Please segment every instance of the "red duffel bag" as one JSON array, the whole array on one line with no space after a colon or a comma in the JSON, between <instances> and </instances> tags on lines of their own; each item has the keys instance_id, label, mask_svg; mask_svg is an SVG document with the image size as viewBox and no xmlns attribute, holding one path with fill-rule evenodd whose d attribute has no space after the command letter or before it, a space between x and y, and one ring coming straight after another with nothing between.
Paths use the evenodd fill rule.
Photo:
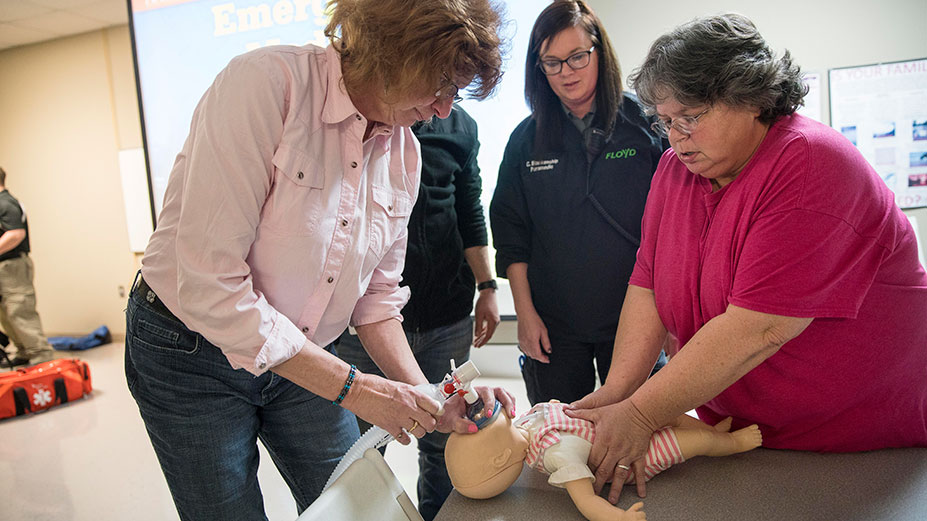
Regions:
<instances>
[{"instance_id":1,"label":"red duffel bag","mask_svg":"<svg viewBox=\"0 0 927 521\"><path fill-rule=\"evenodd\" d=\"M62 358L38 364L34 366L0 373L0 419L41 411L82 397L92 391L90 370L87 363L78 359Z\"/></svg>"}]
</instances>

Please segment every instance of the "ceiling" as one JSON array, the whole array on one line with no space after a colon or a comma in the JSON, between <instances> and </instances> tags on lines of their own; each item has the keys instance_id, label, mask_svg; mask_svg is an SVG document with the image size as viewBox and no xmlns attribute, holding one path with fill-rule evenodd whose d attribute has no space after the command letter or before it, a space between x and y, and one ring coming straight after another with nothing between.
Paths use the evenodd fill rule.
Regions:
<instances>
[{"instance_id":1,"label":"ceiling","mask_svg":"<svg viewBox=\"0 0 927 521\"><path fill-rule=\"evenodd\" d=\"M0 0L0 50L25 45L128 23L127 0Z\"/></svg>"}]
</instances>

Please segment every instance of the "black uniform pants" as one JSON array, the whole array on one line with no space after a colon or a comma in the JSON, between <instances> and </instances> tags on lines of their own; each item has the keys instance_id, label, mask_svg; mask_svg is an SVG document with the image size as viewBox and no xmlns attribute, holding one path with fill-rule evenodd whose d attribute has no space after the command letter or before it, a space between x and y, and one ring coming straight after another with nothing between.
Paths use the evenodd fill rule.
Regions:
<instances>
[{"instance_id":1,"label":"black uniform pants","mask_svg":"<svg viewBox=\"0 0 927 521\"><path fill-rule=\"evenodd\" d=\"M550 338L552 351L549 357L550 362L545 364L525 356L523 358L522 375L526 385L529 402L533 405L555 399L565 403L569 403L584 397L595 389L597 373L600 382L605 382L610 366L614 344L613 340L602 342L584 342ZM666 362L666 356L662 352L651 374L660 369Z\"/></svg>"}]
</instances>

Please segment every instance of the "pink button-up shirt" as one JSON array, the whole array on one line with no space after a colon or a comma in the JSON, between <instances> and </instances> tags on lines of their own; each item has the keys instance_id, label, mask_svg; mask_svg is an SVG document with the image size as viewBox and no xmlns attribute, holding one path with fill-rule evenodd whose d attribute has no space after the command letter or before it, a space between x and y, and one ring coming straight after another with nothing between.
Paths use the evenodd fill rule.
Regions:
<instances>
[{"instance_id":1,"label":"pink button-up shirt","mask_svg":"<svg viewBox=\"0 0 927 521\"><path fill-rule=\"evenodd\" d=\"M171 172L158 225L143 256L142 276L169 309L191 329L222 349L232 366L258 374L294 356L308 340L315 346L328 345L349 325L362 325L393 318L401 320L400 310L409 298L408 289L399 287L406 249L407 223L418 189L421 164L418 143L408 128L378 125L364 142L367 119L357 111L343 87L339 55L330 47L266 47L237 57L218 76L195 109L189 135Z\"/></svg>"}]
</instances>

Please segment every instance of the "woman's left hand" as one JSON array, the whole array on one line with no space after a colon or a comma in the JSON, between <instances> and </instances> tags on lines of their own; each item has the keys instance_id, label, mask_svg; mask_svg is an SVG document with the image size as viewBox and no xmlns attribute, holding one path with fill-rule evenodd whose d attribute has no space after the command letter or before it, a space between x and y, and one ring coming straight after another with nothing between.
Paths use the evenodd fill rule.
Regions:
<instances>
[{"instance_id":1,"label":"woman's left hand","mask_svg":"<svg viewBox=\"0 0 927 521\"><path fill-rule=\"evenodd\" d=\"M455 432L462 434L474 433L478 430L476 424L466 417L466 404L462 396L456 395L450 398L444 403L443 414L439 417L435 430L446 433ZM515 398L503 388L499 387L474 386L473 390L480 396L488 413L494 409L497 400L501 405L500 413L504 409L514 418L515 406Z\"/></svg>"},{"instance_id":2,"label":"woman's left hand","mask_svg":"<svg viewBox=\"0 0 927 521\"><path fill-rule=\"evenodd\" d=\"M595 424L595 437L588 462L595 475L594 487L596 494L600 493L606 482L612 481L608 501L616 505L626 479L632 470L636 479L638 495L642 498L646 496L644 468L644 459L648 450L651 438L656 429L651 427L650 423L629 398L620 402L592 409L580 409L568 408L564 410L568 416L590 421Z\"/></svg>"}]
</instances>

